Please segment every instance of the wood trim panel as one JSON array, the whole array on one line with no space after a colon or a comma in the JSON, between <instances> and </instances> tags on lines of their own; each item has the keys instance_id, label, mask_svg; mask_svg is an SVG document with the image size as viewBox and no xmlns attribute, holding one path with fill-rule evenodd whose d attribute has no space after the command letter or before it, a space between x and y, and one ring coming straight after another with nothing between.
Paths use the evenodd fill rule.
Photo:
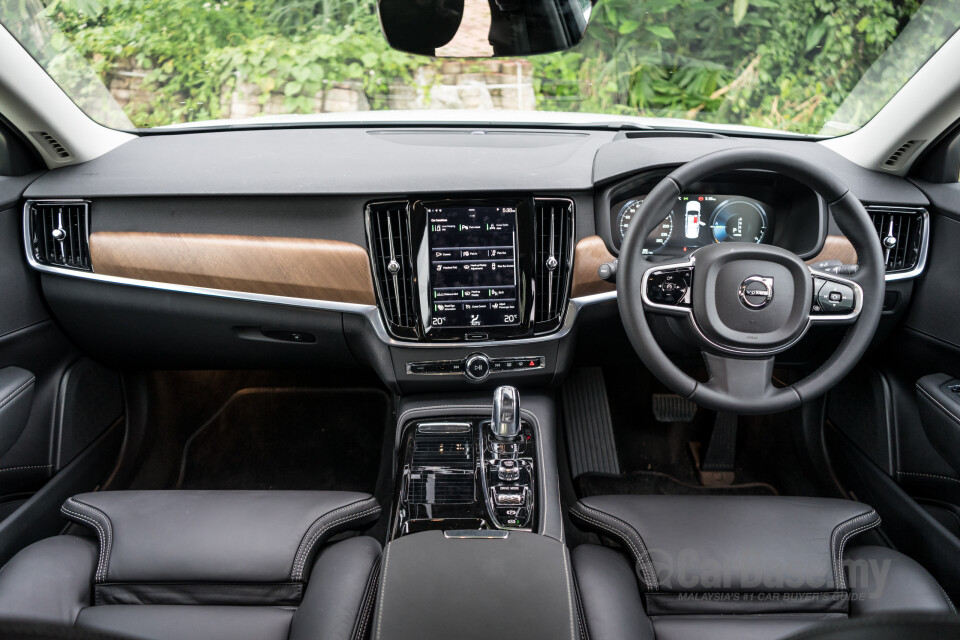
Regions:
<instances>
[{"instance_id":1,"label":"wood trim panel","mask_svg":"<svg viewBox=\"0 0 960 640\"><path fill-rule=\"evenodd\" d=\"M828 235L825 240L824 246L818 255L807 261L808 264L832 259L840 260L843 264L858 264L858 256L856 250L846 237L841 235Z\"/></svg>"},{"instance_id":2,"label":"wood trim panel","mask_svg":"<svg viewBox=\"0 0 960 640\"><path fill-rule=\"evenodd\" d=\"M141 280L242 292L371 305L376 303L368 256L364 248L355 244L332 240L277 237L133 232L93 232L90 237L91 262L95 273Z\"/></svg>"},{"instance_id":3,"label":"wood trim panel","mask_svg":"<svg viewBox=\"0 0 960 640\"><path fill-rule=\"evenodd\" d=\"M573 269L573 280L571 290L571 298L582 297L616 290L616 285L600 279L597 269L604 263L612 262L615 258L608 250L603 240L597 235L584 238L578 242L575 249Z\"/></svg>"}]
</instances>

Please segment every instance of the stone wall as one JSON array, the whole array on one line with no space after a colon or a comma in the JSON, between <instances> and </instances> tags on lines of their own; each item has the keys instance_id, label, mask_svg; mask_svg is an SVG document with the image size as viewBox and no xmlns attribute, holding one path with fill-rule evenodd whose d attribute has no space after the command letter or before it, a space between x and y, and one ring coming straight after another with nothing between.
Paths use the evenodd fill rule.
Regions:
<instances>
[{"instance_id":1,"label":"stone wall","mask_svg":"<svg viewBox=\"0 0 960 640\"><path fill-rule=\"evenodd\" d=\"M426 65L418 70L412 83L392 83L384 94L367 95L359 82L336 83L313 96L314 113L367 111L372 109L413 110L436 109L535 110L536 104L530 65L526 62L491 60L468 61L448 60L438 65ZM280 115L285 113L283 86L278 86L264 101L260 86L238 80L236 87L221 96L221 117L231 119L253 118L262 115ZM112 95L122 107L131 102L148 105L158 97L143 86L144 71L136 68L131 62L118 65L107 81Z\"/></svg>"}]
</instances>

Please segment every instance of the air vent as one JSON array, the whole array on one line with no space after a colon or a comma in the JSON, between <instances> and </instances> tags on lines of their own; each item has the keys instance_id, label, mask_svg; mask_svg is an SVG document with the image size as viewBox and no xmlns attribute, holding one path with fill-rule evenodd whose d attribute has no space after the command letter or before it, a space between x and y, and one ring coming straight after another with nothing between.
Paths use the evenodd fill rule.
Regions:
<instances>
[{"instance_id":1,"label":"air vent","mask_svg":"<svg viewBox=\"0 0 960 640\"><path fill-rule=\"evenodd\" d=\"M47 132L43 131L31 131L30 133L42 146L49 154L62 160L70 159L71 154L54 136Z\"/></svg>"},{"instance_id":2,"label":"air vent","mask_svg":"<svg viewBox=\"0 0 960 640\"><path fill-rule=\"evenodd\" d=\"M28 234L34 260L41 265L62 267L92 271L89 250L89 203L79 201L61 202L47 202L35 201L27 203L28 221Z\"/></svg>"},{"instance_id":3,"label":"air vent","mask_svg":"<svg viewBox=\"0 0 960 640\"><path fill-rule=\"evenodd\" d=\"M406 491L406 501L410 503L429 504L467 504L475 502L475 466L471 432L462 433L418 433L414 438L409 480Z\"/></svg>"},{"instance_id":4,"label":"air vent","mask_svg":"<svg viewBox=\"0 0 960 640\"><path fill-rule=\"evenodd\" d=\"M372 266L376 278L381 310L391 332L400 337L408 338L415 337L416 318L409 227L409 204L405 201L369 205L367 211Z\"/></svg>"},{"instance_id":5,"label":"air vent","mask_svg":"<svg viewBox=\"0 0 960 640\"><path fill-rule=\"evenodd\" d=\"M419 433L415 438L411 465L416 468L439 466L446 468L460 468L472 469L474 464L470 433L462 434L429 434Z\"/></svg>"},{"instance_id":6,"label":"air vent","mask_svg":"<svg viewBox=\"0 0 960 640\"><path fill-rule=\"evenodd\" d=\"M571 247L574 228L573 203L567 199L537 198L535 202L535 214L537 229L537 243L535 257L535 328L537 332L547 332L559 328L568 297L572 255Z\"/></svg>"},{"instance_id":7,"label":"air vent","mask_svg":"<svg viewBox=\"0 0 960 640\"><path fill-rule=\"evenodd\" d=\"M925 225L927 221L926 210L915 208L880 206L868 206L867 210L872 218L883 248L887 274L899 274L911 272L921 267L924 250Z\"/></svg>"},{"instance_id":8,"label":"air vent","mask_svg":"<svg viewBox=\"0 0 960 640\"><path fill-rule=\"evenodd\" d=\"M924 140L910 140L903 144L884 161L883 166L889 169L896 169L911 156L916 149Z\"/></svg>"}]
</instances>

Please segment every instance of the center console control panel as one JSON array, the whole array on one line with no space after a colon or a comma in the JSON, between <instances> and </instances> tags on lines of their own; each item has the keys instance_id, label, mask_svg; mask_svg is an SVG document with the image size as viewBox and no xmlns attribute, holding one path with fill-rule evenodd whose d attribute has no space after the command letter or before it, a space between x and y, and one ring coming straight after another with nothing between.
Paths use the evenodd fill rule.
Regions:
<instances>
[{"instance_id":1,"label":"center console control panel","mask_svg":"<svg viewBox=\"0 0 960 640\"><path fill-rule=\"evenodd\" d=\"M399 453L396 508L392 525L391 538L428 530L498 529L535 531L537 524L536 437L531 425L520 419L516 437L498 438L491 426L491 419L473 416L411 421L403 428Z\"/></svg>"},{"instance_id":2,"label":"center console control panel","mask_svg":"<svg viewBox=\"0 0 960 640\"><path fill-rule=\"evenodd\" d=\"M485 379L491 374L541 369L545 368L545 358L541 356L513 357L492 358L483 353L475 353L459 360L438 360L410 362L406 366L406 373L417 375L461 375L471 380L480 381Z\"/></svg>"}]
</instances>

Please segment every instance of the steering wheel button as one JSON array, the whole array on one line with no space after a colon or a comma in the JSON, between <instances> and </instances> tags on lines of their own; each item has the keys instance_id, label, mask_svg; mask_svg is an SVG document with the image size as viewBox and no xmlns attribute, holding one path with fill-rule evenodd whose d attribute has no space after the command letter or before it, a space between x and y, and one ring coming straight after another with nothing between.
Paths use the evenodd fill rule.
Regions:
<instances>
[{"instance_id":1,"label":"steering wheel button","mask_svg":"<svg viewBox=\"0 0 960 640\"><path fill-rule=\"evenodd\" d=\"M820 290L817 299L817 304L825 311L829 313L846 313L852 310L855 306L854 293L852 288L846 285L834 282L827 281Z\"/></svg>"}]
</instances>

